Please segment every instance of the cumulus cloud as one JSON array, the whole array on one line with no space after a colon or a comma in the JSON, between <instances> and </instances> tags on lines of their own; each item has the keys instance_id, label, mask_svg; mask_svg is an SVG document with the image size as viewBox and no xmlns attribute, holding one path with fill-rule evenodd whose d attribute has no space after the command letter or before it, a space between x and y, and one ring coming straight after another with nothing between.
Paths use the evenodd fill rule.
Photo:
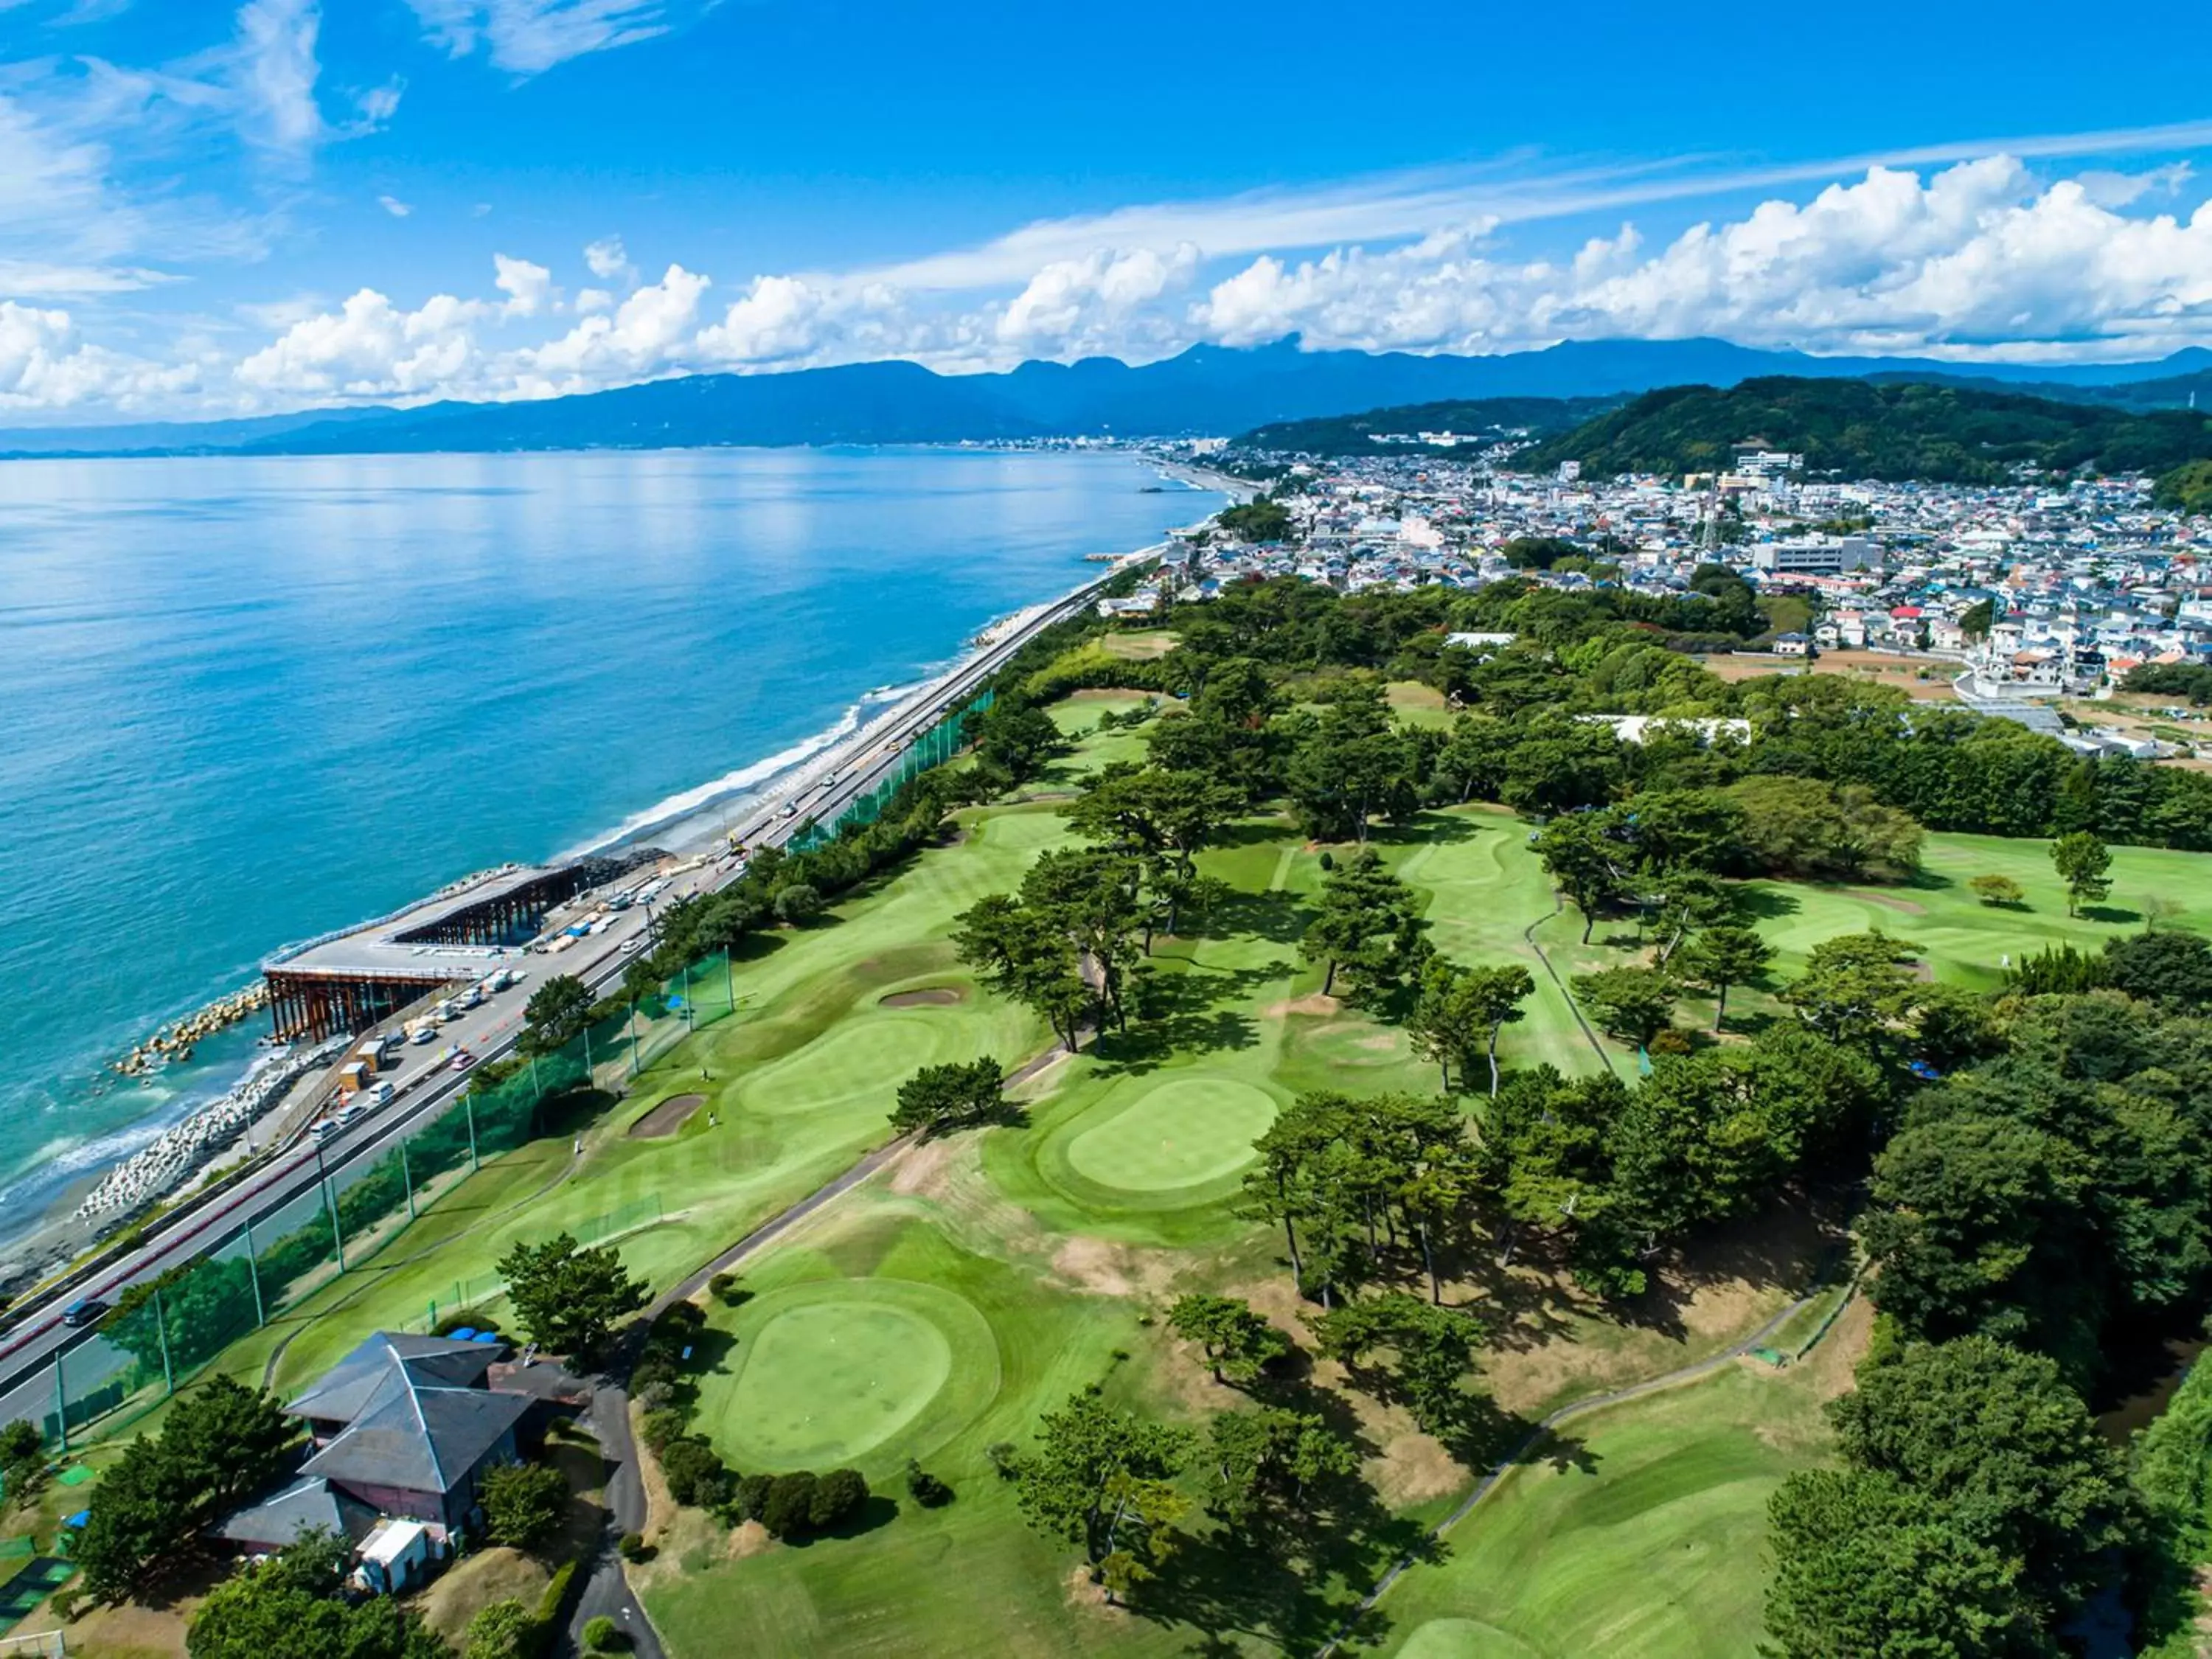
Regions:
<instances>
[{"instance_id":1,"label":"cumulus cloud","mask_svg":"<svg viewBox=\"0 0 2212 1659\"><path fill-rule=\"evenodd\" d=\"M1574 337L1723 336L1740 342L1832 353L1911 350L1961 356L2028 354L2045 343L2166 349L2212 337L2212 209L2201 207L2185 222L2171 214L2126 215L2077 179L2039 185L2017 159L1995 155L1932 174L1875 166L1856 182L1829 185L1804 204L1771 199L1734 222L1698 222L1651 254L1632 227L1589 242L1571 259L1516 261L1502 256L1480 228L1380 252L1352 246L1295 262L1265 254L1216 283L1189 315L1195 333L1228 344L1250 343L1298 331L1310 345L1423 350L1504 350Z\"/></svg>"},{"instance_id":2,"label":"cumulus cloud","mask_svg":"<svg viewBox=\"0 0 2212 1659\"><path fill-rule=\"evenodd\" d=\"M127 411L194 390L199 376L191 363L161 365L116 353L80 340L67 310L26 307L11 301L0 301L0 410L63 409L87 404L103 404Z\"/></svg>"},{"instance_id":3,"label":"cumulus cloud","mask_svg":"<svg viewBox=\"0 0 2212 1659\"><path fill-rule=\"evenodd\" d=\"M502 309L504 316L510 319L535 317L542 311L558 309L559 293L553 286L550 269L528 261L495 253L494 257L495 272L495 285L509 297Z\"/></svg>"},{"instance_id":4,"label":"cumulus cloud","mask_svg":"<svg viewBox=\"0 0 2212 1659\"><path fill-rule=\"evenodd\" d=\"M489 309L483 303L440 294L410 313L397 307L386 295L364 287L337 310L296 321L270 344L245 359L236 368L236 379L252 392L283 398L406 398L471 389L480 359L474 330Z\"/></svg>"},{"instance_id":5,"label":"cumulus cloud","mask_svg":"<svg viewBox=\"0 0 2212 1659\"><path fill-rule=\"evenodd\" d=\"M1198 246L1185 240L1164 254L1148 247L1123 252L1100 249L1082 258L1054 260L1038 270L996 320L996 338L1012 347L1060 353L1082 348L1125 346L1138 314L1164 294L1186 286L1201 262Z\"/></svg>"},{"instance_id":6,"label":"cumulus cloud","mask_svg":"<svg viewBox=\"0 0 2212 1659\"><path fill-rule=\"evenodd\" d=\"M711 280L672 263L659 282L635 289L612 313L587 316L565 335L520 356L526 388L535 391L544 387L584 389L622 380L642 379L686 362L696 331L700 301Z\"/></svg>"},{"instance_id":7,"label":"cumulus cloud","mask_svg":"<svg viewBox=\"0 0 2212 1659\"><path fill-rule=\"evenodd\" d=\"M635 274L620 236L609 236L589 243L582 252L587 268L594 276L604 282L633 281Z\"/></svg>"}]
</instances>

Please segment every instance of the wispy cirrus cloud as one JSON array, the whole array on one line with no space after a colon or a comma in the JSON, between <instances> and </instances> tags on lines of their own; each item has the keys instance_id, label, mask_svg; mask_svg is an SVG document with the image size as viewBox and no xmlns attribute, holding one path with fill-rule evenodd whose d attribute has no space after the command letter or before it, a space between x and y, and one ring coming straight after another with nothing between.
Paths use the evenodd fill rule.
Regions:
<instances>
[{"instance_id":1,"label":"wispy cirrus cloud","mask_svg":"<svg viewBox=\"0 0 2212 1659\"><path fill-rule=\"evenodd\" d=\"M483 50L495 67L521 76L535 76L574 58L640 43L683 27L712 7L713 0L408 0L429 39L459 58Z\"/></svg>"}]
</instances>

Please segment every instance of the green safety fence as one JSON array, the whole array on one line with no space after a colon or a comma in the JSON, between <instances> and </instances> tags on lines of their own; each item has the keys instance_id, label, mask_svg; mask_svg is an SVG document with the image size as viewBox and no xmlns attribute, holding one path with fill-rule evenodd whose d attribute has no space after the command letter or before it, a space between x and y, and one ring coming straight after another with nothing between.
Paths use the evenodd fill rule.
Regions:
<instances>
[{"instance_id":1,"label":"green safety fence","mask_svg":"<svg viewBox=\"0 0 2212 1659\"><path fill-rule=\"evenodd\" d=\"M429 1298L423 1316L406 1322L401 1328L417 1334L431 1334L441 1321L448 1322L465 1310L482 1314L507 1294L505 1277L495 1272L456 1279L441 1291L446 1299ZM592 1248L663 1221L666 1217L659 1198L651 1195L580 1221L567 1230L580 1247Z\"/></svg>"},{"instance_id":2,"label":"green safety fence","mask_svg":"<svg viewBox=\"0 0 2212 1659\"><path fill-rule=\"evenodd\" d=\"M319 1165L314 1185L283 1203L257 1213L129 1312L112 1315L88 1336L0 1395L0 1421L32 1420L64 1449L94 1425L110 1433L149 1412L207 1367L223 1350L374 1256L425 1209L488 1161L514 1152L543 1134L546 1103L587 1087L620 1093L629 1080L696 1031L732 1016L737 1005L732 964L720 951L686 966L633 1006L599 1020L561 1049L500 1067L447 1105L374 1150ZM910 743L894 774L826 824L811 826L793 842L800 850L828 841L844 827L873 823L900 787L959 752L965 723L993 704L988 691ZM657 1199L585 1223L576 1237L589 1244L659 1220ZM455 1302L462 1304L504 1293L496 1274L455 1282Z\"/></svg>"},{"instance_id":3,"label":"green safety fence","mask_svg":"<svg viewBox=\"0 0 2212 1659\"><path fill-rule=\"evenodd\" d=\"M832 818L805 825L788 842L792 851L807 851L831 841L846 827L872 825L898 790L917 775L953 759L962 749L963 727L972 717L987 711L994 704L995 694L988 690L918 736L902 754L898 766L874 789L852 801Z\"/></svg>"}]
</instances>

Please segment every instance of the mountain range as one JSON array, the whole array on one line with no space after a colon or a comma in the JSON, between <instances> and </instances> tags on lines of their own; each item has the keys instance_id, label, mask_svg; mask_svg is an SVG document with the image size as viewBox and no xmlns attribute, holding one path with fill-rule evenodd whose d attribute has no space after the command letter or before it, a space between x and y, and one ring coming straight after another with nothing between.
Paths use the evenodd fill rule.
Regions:
<instances>
[{"instance_id":1,"label":"mountain range","mask_svg":"<svg viewBox=\"0 0 2212 1659\"><path fill-rule=\"evenodd\" d=\"M1304 350L1295 337L1252 349L1197 345L1174 357L1140 366L1099 357L1066 364L1031 361L1003 373L949 376L899 361L756 374L697 374L544 401L331 409L243 420L0 431L0 454L336 453L987 441L1086 435L1154 436L1237 434L1272 422L1453 399L1613 398L1684 383L1727 387L1756 377L1902 379L2004 387L2063 399L2137 408L2182 405L2197 392L2212 407L2212 351L2193 347L2155 362L2068 366L1973 366L1909 358L1824 358L1709 340L1571 342L1534 351L1477 356Z\"/></svg>"}]
</instances>

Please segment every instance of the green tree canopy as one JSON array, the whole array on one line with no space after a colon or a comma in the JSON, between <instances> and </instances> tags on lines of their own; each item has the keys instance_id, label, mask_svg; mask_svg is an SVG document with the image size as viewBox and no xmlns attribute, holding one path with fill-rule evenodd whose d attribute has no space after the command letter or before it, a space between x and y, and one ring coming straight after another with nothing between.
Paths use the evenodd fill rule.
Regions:
<instances>
[{"instance_id":1,"label":"green tree canopy","mask_svg":"<svg viewBox=\"0 0 2212 1659\"><path fill-rule=\"evenodd\" d=\"M585 1249L566 1231L538 1246L518 1241L495 1265L506 1282L519 1324L534 1344L588 1364L604 1351L616 1322L646 1305L650 1295L647 1285L626 1273L614 1245Z\"/></svg>"}]
</instances>

